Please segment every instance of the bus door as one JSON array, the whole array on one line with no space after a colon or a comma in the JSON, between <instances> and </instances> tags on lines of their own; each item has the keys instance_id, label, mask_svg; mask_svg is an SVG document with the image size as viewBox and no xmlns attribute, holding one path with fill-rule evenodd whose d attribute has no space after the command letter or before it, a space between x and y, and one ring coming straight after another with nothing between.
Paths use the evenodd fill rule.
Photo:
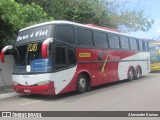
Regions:
<instances>
[{"instance_id":1,"label":"bus door","mask_svg":"<svg viewBox=\"0 0 160 120\"><path fill-rule=\"evenodd\" d=\"M103 57L102 70L101 71L103 75L103 81L104 83L108 83L112 81L113 67L112 66L113 62L111 62L111 54L113 54L109 51L105 51L104 49L103 53Z\"/></svg>"},{"instance_id":2,"label":"bus door","mask_svg":"<svg viewBox=\"0 0 160 120\"><path fill-rule=\"evenodd\" d=\"M102 51L98 52L98 64L97 62L98 66L97 64L98 68L98 78L100 83L107 83L105 82L109 81L109 72L107 70L109 66L108 62L109 56L106 51L105 53L105 50L100 50Z\"/></svg>"},{"instance_id":3,"label":"bus door","mask_svg":"<svg viewBox=\"0 0 160 120\"><path fill-rule=\"evenodd\" d=\"M95 80L93 80L94 82L94 84L98 85L96 84L101 84L103 80L103 75L101 71L102 67L102 50L98 50L97 53L97 61L95 65L94 63L95 67L93 65L93 70L95 74Z\"/></svg>"},{"instance_id":4,"label":"bus door","mask_svg":"<svg viewBox=\"0 0 160 120\"><path fill-rule=\"evenodd\" d=\"M54 79L55 77L55 83L57 87L57 88L54 89L59 89L55 91L60 91L60 89L65 88L72 79L75 73L76 69L76 53L75 48L60 44L57 44L55 50L55 74Z\"/></svg>"}]
</instances>

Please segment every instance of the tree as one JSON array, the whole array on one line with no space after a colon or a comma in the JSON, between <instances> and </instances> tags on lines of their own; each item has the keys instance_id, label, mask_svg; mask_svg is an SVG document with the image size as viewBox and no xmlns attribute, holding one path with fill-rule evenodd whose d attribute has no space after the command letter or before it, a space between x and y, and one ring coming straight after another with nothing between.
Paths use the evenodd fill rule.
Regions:
<instances>
[{"instance_id":1,"label":"tree","mask_svg":"<svg viewBox=\"0 0 160 120\"><path fill-rule=\"evenodd\" d=\"M128 7L130 2L126 0L121 1L115 0L113 1L109 0L105 0L103 1L107 4L106 5L111 13L110 16L111 23L116 25L119 30L125 32L129 32L144 31L144 32L149 30L151 27L153 23L154 25L154 20L146 16L145 15L143 11L135 5L135 7L129 8L125 7L128 5Z\"/></svg>"},{"instance_id":2,"label":"tree","mask_svg":"<svg viewBox=\"0 0 160 120\"><path fill-rule=\"evenodd\" d=\"M145 16L142 10L138 9L129 9L124 6L129 3L128 2L127 0L123 0L123 3L118 0L113 0L115 1L109 0L18 0L16 1L25 4L30 4L34 2L35 3L41 6L48 15L54 17L56 21L57 20L63 19L64 20L68 20L78 22L85 24L87 23L91 23L120 30L120 31L127 32L131 32L141 30L141 31L145 31L149 30L154 22L153 20Z\"/></svg>"},{"instance_id":3,"label":"tree","mask_svg":"<svg viewBox=\"0 0 160 120\"><path fill-rule=\"evenodd\" d=\"M14 42L15 36L17 36L17 33L19 29L32 24L44 21L47 21L53 18L49 17L48 17L47 13L43 11L42 7L39 6L33 3L29 5L30 4L23 5L18 3L13 0L1 0L0 3L0 42L1 40L0 48L7 44L13 44Z\"/></svg>"},{"instance_id":4,"label":"tree","mask_svg":"<svg viewBox=\"0 0 160 120\"><path fill-rule=\"evenodd\" d=\"M127 12L119 14L112 14L111 20L113 24L117 24L118 28L119 29L124 32L135 32L139 30L141 31L145 31L144 32L149 30L154 22L154 20L148 18L143 15L143 11L136 12L134 11L129 11L131 12Z\"/></svg>"},{"instance_id":5,"label":"tree","mask_svg":"<svg viewBox=\"0 0 160 120\"><path fill-rule=\"evenodd\" d=\"M84 24L91 23L99 25L104 26L115 28L116 28L116 25L112 24L111 25L110 19L109 12L101 0L17 0L17 2L19 2L23 4L30 4L34 2L35 3L41 6L44 10L49 16L54 17L55 20L67 20Z\"/></svg>"}]
</instances>

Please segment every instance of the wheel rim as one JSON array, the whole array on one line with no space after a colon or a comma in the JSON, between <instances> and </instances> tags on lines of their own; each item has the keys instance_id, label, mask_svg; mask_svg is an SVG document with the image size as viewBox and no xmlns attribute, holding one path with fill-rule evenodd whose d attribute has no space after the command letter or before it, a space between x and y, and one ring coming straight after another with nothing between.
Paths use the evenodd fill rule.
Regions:
<instances>
[{"instance_id":1,"label":"wheel rim","mask_svg":"<svg viewBox=\"0 0 160 120\"><path fill-rule=\"evenodd\" d=\"M84 78L80 78L79 81L78 85L81 90L84 90L86 87L86 80Z\"/></svg>"}]
</instances>

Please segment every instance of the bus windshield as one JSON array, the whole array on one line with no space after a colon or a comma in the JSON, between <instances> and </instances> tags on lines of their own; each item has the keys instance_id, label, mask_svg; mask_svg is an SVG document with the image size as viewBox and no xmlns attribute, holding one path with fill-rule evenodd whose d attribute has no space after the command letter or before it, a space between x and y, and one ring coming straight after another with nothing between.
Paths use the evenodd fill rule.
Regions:
<instances>
[{"instance_id":1,"label":"bus windshield","mask_svg":"<svg viewBox=\"0 0 160 120\"><path fill-rule=\"evenodd\" d=\"M160 51L160 45L155 45L157 44L153 45L155 44L151 44L149 45L150 51L151 63L155 63L160 62L160 54L159 49Z\"/></svg>"},{"instance_id":2,"label":"bus windshield","mask_svg":"<svg viewBox=\"0 0 160 120\"><path fill-rule=\"evenodd\" d=\"M42 59L41 52L41 47L42 43L30 43L28 44L16 47L17 50L16 51L14 55L14 67L13 69L14 73L29 73L46 72L50 72L52 69L51 58L49 53L49 57L44 59L43 57Z\"/></svg>"}]
</instances>

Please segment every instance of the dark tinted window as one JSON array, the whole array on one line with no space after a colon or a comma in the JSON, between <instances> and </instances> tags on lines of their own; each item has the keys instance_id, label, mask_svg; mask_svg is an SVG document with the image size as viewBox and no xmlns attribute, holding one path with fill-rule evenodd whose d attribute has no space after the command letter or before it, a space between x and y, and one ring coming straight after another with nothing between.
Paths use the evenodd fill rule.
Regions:
<instances>
[{"instance_id":1,"label":"dark tinted window","mask_svg":"<svg viewBox=\"0 0 160 120\"><path fill-rule=\"evenodd\" d=\"M93 46L92 33L92 32L93 31L82 28L77 28L77 43L78 45L87 46Z\"/></svg>"},{"instance_id":2,"label":"dark tinted window","mask_svg":"<svg viewBox=\"0 0 160 120\"><path fill-rule=\"evenodd\" d=\"M145 51L149 51L148 44L148 42L146 41L144 41L144 49Z\"/></svg>"},{"instance_id":3,"label":"dark tinted window","mask_svg":"<svg viewBox=\"0 0 160 120\"><path fill-rule=\"evenodd\" d=\"M27 51L27 45L25 45L17 47L17 50L15 55L14 56L14 57L16 61L15 60L16 63L14 64L17 64L19 66L26 66L27 61L26 63ZM18 51L18 52L17 53L17 51ZM19 56L20 56L20 57L19 58Z\"/></svg>"},{"instance_id":4,"label":"dark tinted window","mask_svg":"<svg viewBox=\"0 0 160 120\"><path fill-rule=\"evenodd\" d=\"M68 51L68 62L69 66L77 64L76 63L76 53L75 49L73 49L69 48Z\"/></svg>"},{"instance_id":5,"label":"dark tinted window","mask_svg":"<svg viewBox=\"0 0 160 120\"><path fill-rule=\"evenodd\" d=\"M138 50L140 50L139 41L140 40L136 39L137 49Z\"/></svg>"},{"instance_id":6,"label":"dark tinted window","mask_svg":"<svg viewBox=\"0 0 160 120\"><path fill-rule=\"evenodd\" d=\"M60 69L65 67L66 65L66 58L65 47L61 46L57 46L56 49L56 54L55 58L56 64L56 69Z\"/></svg>"},{"instance_id":7,"label":"dark tinted window","mask_svg":"<svg viewBox=\"0 0 160 120\"><path fill-rule=\"evenodd\" d=\"M143 45L142 40L139 40L139 50L143 51L141 50L143 50Z\"/></svg>"},{"instance_id":8,"label":"dark tinted window","mask_svg":"<svg viewBox=\"0 0 160 120\"><path fill-rule=\"evenodd\" d=\"M132 38L129 39L130 43L130 46L131 50L137 50L137 44L136 39Z\"/></svg>"},{"instance_id":9,"label":"dark tinted window","mask_svg":"<svg viewBox=\"0 0 160 120\"><path fill-rule=\"evenodd\" d=\"M116 49L120 48L119 41L119 39L117 35L113 34L108 34L108 37L110 48L116 48Z\"/></svg>"},{"instance_id":10,"label":"dark tinted window","mask_svg":"<svg viewBox=\"0 0 160 120\"><path fill-rule=\"evenodd\" d=\"M120 41L121 45L121 48L124 49L129 49L129 41L127 37L120 36L122 37L120 37L121 43Z\"/></svg>"},{"instance_id":11,"label":"dark tinted window","mask_svg":"<svg viewBox=\"0 0 160 120\"><path fill-rule=\"evenodd\" d=\"M97 31L92 32L95 34L93 34L94 38L94 42L96 47L103 48L108 48L107 37L105 33L99 32Z\"/></svg>"},{"instance_id":12,"label":"dark tinted window","mask_svg":"<svg viewBox=\"0 0 160 120\"><path fill-rule=\"evenodd\" d=\"M149 45L148 40L146 43L147 51L149 51Z\"/></svg>"},{"instance_id":13,"label":"dark tinted window","mask_svg":"<svg viewBox=\"0 0 160 120\"><path fill-rule=\"evenodd\" d=\"M143 50L146 51L146 48L145 41L142 41L143 45Z\"/></svg>"},{"instance_id":14,"label":"dark tinted window","mask_svg":"<svg viewBox=\"0 0 160 120\"><path fill-rule=\"evenodd\" d=\"M73 27L64 25L57 25L56 28L56 39L66 42L74 44L73 43L75 42L74 37L74 31Z\"/></svg>"}]
</instances>

